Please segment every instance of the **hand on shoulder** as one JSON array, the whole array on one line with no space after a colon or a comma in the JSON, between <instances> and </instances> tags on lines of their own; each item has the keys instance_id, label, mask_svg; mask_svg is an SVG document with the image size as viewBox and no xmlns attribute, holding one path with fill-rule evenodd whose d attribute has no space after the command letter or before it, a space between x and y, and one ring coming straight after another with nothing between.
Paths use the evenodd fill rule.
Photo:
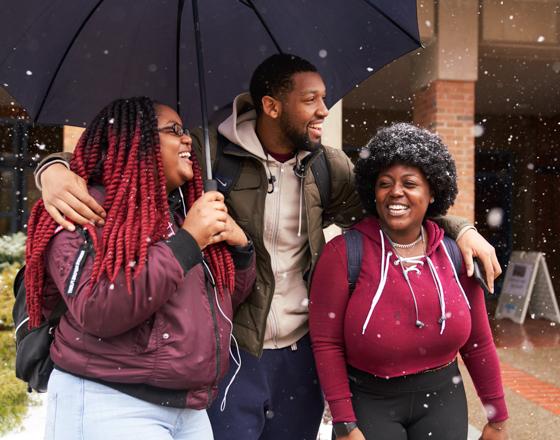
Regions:
<instances>
[{"instance_id":1,"label":"hand on shoulder","mask_svg":"<svg viewBox=\"0 0 560 440\"><path fill-rule=\"evenodd\" d=\"M89 193L85 180L60 163L54 163L46 168L41 174L42 197L46 210L53 219L61 226L70 231L76 230L74 224L84 225L88 223L99 225L104 225L105 211Z\"/></svg>"}]
</instances>

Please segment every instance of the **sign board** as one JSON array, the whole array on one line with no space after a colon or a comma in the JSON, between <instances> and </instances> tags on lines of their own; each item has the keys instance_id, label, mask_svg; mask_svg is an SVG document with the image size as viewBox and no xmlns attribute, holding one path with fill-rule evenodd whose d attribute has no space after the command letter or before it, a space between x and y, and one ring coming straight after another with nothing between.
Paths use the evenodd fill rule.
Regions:
<instances>
[{"instance_id":1,"label":"sign board","mask_svg":"<svg viewBox=\"0 0 560 440\"><path fill-rule=\"evenodd\" d=\"M560 323L560 313L544 255L540 252L532 252L514 251L510 259L495 315L496 319L507 318L522 325L528 312L532 318L545 318Z\"/></svg>"}]
</instances>

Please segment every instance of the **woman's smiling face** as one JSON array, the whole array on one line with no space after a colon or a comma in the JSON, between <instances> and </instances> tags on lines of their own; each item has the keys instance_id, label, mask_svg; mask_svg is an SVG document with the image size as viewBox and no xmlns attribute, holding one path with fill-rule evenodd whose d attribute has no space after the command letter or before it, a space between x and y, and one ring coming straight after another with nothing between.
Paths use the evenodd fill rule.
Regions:
<instances>
[{"instance_id":1,"label":"woman's smiling face","mask_svg":"<svg viewBox=\"0 0 560 440\"><path fill-rule=\"evenodd\" d=\"M163 170L166 180L166 187L168 192L172 191L193 178L193 165L190 159L192 146L192 140L185 130L183 134L181 117L171 108L165 105L157 104L155 110L156 110ZM177 135L177 131L182 133ZM177 126L181 129L177 130Z\"/></svg>"},{"instance_id":2,"label":"woman's smiling face","mask_svg":"<svg viewBox=\"0 0 560 440\"><path fill-rule=\"evenodd\" d=\"M379 173L375 186L375 192L376 208L381 224L388 233L393 233L394 237L407 242L412 241L417 237L432 196L429 184L421 170L415 167L402 164L395 164Z\"/></svg>"}]
</instances>

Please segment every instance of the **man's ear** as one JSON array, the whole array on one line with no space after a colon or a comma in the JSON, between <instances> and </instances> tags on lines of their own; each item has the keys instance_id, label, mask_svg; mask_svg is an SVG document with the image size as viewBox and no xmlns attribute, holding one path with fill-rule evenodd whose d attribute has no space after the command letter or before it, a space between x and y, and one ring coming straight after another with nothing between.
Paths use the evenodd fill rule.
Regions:
<instances>
[{"instance_id":1,"label":"man's ear","mask_svg":"<svg viewBox=\"0 0 560 440\"><path fill-rule=\"evenodd\" d=\"M262 97L262 101L263 113L271 118L276 119L280 115L281 107L281 102L273 97L267 95Z\"/></svg>"}]
</instances>

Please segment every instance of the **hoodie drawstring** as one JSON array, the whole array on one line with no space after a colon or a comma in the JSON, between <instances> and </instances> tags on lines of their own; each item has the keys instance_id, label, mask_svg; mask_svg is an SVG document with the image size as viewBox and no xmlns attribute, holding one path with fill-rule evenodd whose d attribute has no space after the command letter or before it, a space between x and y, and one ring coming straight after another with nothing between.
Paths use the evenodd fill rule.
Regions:
<instances>
[{"instance_id":1,"label":"hoodie drawstring","mask_svg":"<svg viewBox=\"0 0 560 440\"><path fill-rule=\"evenodd\" d=\"M441 311L440 317L438 321L441 327L440 334L443 334L444 330L445 330L446 320L447 319L446 314L445 300L443 288L441 284L441 281L439 277L436 269L434 265L429 256L425 256L428 263L432 277L436 286L436 288L440 305L440 313Z\"/></svg>"},{"instance_id":2,"label":"hoodie drawstring","mask_svg":"<svg viewBox=\"0 0 560 440\"><path fill-rule=\"evenodd\" d=\"M300 182L299 201L299 215L298 228L298 232L297 236L301 238L302 221L303 201L303 178L299 178Z\"/></svg>"},{"instance_id":3,"label":"hoodie drawstring","mask_svg":"<svg viewBox=\"0 0 560 440\"><path fill-rule=\"evenodd\" d=\"M420 274L420 271L417 267L418 263L423 266L424 262L422 261L420 255L416 257L411 257L407 258L403 257L399 257L395 262L395 264L400 264L403 275L406 281L414 303L416 319L415 324L419 329L425 326L424 322L419 319L419 311L415 293L413 289L407 272L414 271L418 274ZM402 263L409 263L414 264L409 267L405 267Z\"/></svg>"},{"instance_id":4,"label":"hoodie drawstring","mask_svg":"<svg viewBox=\"0 0 560 440\"><path fill-rule=\"evenodd\" d=\"M409 278L409 272L413 271L419 274L421 270L416 266L425 264L422 258L425 258L435 285L440 306L440 317L438 321L441 327L440 334L443 334L446 327L446 309L444 289L434 264L429 256L401 257L397 253L398 258L395 260L395 264L399 264L407 284L413 300L416 317L415 325L419 328L426 326L419 318L419 312L418 305L414 290ZM372 300L368 314L362 328L362 334L364 334L369 323L373 312L380 299L381 295L386 284L389 263L392 252L385 253L385 243L383 231L380 229L381 244L382 248L381 269L381 278L376 292ZM471 307L465 292L459 280L455 267L446 247L442 240L441 244L452 269L454 277L469 308ZM412 264L408 267L404 267L403 263Z\"/></svg>"},{"instance_id":5,"label":"hoodie drawstring","mask_svg":"<svg viewBox=\"0 0 560 440\"><path fill-rule=\"evenodd\" d=\"M384 240L383 233L380 229L379 233L380 233L382 247L381 270L381 278L376 292L372 300L368 314L362 328L362 334L365 334L365 331L368 325L373 312L376 306L379 301L384 288L386 283L387 276L389 265L390 257L392 256L392 252L389 252L385 257L385 245Z\"/></svg>"}]
</instances>

